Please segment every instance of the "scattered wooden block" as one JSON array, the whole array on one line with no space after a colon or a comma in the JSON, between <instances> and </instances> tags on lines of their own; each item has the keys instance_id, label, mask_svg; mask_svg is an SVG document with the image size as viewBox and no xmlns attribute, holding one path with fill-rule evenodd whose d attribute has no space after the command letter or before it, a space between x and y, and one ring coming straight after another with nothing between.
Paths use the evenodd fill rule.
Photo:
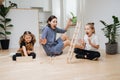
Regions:
<instances>
[{"instance_id":1,"label":"scattered wooden block","mask_svg":"<svg viewBox=\"0 0 120 80\"><path fill-rule=\"evenodd\" d=\"M29 56L25 57L24 56L20 57L17 57L16 60L18 62L31 62L33 60L32 57L33 56Z\"/></svg>"}]
</instances>

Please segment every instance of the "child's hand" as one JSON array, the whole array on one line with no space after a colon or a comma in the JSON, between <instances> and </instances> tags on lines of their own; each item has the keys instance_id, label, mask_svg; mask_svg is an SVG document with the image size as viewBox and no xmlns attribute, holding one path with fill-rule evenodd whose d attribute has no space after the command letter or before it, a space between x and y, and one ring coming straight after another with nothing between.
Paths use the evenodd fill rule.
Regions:
<instances>
[{"instance_id":1,"label":"child's hand","mask_svg":"<svg viewBox=\"0 0 120 80\"><path fill-rule=\"evenodd\" d=\"M47 41L46 39L40 39L40 43L44 45L48 42Z\"/></svg>"},{"instance_id":2,"label":"child's hand","mask_svg":"<svg viewBox=\"0 0 120 80\"><path fill-rule=\"evenodd\" d=\"M90 38L88 38L88 41L91 46L97 49L99 48L99 45L94 44L92 43Z\"/></svg>"},{"instance_id":3,"label":"child's hand","mask_svg":"<svg viewBox=\"0 0 120 80\"><path fill-rule=\"evenodd\" d=\"M78 42L81 44L85 44L84 40L83 39L79 39Z\"/></svg>"},{"instance_id":4,"label":"child's hand","mask_svg":"<svg viewBox=\"0 0 120 80\"><path fill-rule=\"evenodd\" d=\"M85 43L83 39L79 39L78 41L80 45L79 46L78 48L83 49L85 48Z\"/></svg>"}]
</instances>

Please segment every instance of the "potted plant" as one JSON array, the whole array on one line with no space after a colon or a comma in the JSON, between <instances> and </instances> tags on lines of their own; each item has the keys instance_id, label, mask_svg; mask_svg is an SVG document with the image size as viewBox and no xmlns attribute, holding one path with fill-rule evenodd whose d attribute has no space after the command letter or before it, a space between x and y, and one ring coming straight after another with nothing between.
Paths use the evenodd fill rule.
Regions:
<instances>
[{"instance_id":1,"label":"potted plant","mask_svg":"<svg viewBox=\"0 0 120 80\"><path fill-rule=\"evenodd\" d=\"M77 16L74 15L73 12L70 12L72 16L71 22L72 20L72 25L76 25L77 21Z\"/></svg>"},{"instance_id":2,"label":"potted plant","mask_svg":"<svg viewBox=\"0 0 120 80\"><path fill-rule=\"evenodd\" d=\"M8 39L8 35L12 34L10 33L12 32L8 31L9 28L14 26L11 24L10 25L11 19L6 17L8 16L7 15L12 7L14 7L14 5L9 5L11 6L6 7L3 5L1 5L0 8L0 36L3 38L0 40L2 49L8 49L9 47L9 41L11 40Z\"/></svg>"},{"instance_id":3,"label":"potted plant","mask_svg":"<svg viewBox=\"0 0 120 80\"><path fill-rule=\"evenodd\" d=\"M118 36L118 32L120 29L119 30L120 26L120 22L118 18L119 17L113 16L112 15L113 23L112 24L108 24L105 22L101 20L99 21L106 27L102 28L102 30L104 33L106 37L107 39L108 37L108 42L106 44L106 53L109 54L116 54L118 50L117 51L118 47L118 44L116 40L117 36Z\"/></svg>"}]
</instances>

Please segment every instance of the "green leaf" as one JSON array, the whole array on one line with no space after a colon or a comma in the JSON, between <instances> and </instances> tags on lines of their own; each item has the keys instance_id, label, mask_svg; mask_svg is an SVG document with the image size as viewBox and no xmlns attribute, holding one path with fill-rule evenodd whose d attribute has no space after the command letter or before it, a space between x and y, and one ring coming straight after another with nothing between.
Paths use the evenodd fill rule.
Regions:
<instances>
[{"instance_id":1,"label":"green leaf","mask_svg":"<svg viewBox=\"0 0 120 80\"><path fill-rule=\"evenodd\" d=\"M12 33L8 31L4 32L8 35L10 35Z\"/></svg>"},{"instance_id":2,"label":"green leaf","mask_svg":"<svg viewBox=\"0 0 120 80\"><path fill-rule=\"evenodd\" d=\"M114 16L112 16L114 24L119 23L118 17Z\"/></svg>"},{"instance_id":3,"label":"green leaf","mask_svg":"<svg viewBox=\"0 0 120 80\"><path fill-rule=\"evenodd\" d=\"M0 24L0 27L3 29L5 29L3 24Z\"/></svg>"},{"instance_id":4,"label":"green leaf","mask_svg":"<svg viewBox=\"0 0 120 80\"><path fill-rule=\"evenodd\" d=\"M7 23L11 21L11 19L10 18L6 18L5 21L5 23Z\"/></svg>"},{"instance_id":5,"label":"green leaf","mask_svg":"<svg viewBox=\"0 0 120 80\"><path fill-rule=\"evenodd\" d=\"M7 27L14 27L12 26L14 25L11 24L7 25Z\"/></svg>"},{"instance_id":6,"label":"green leaf","mask_svg":"<svg viewBox=\"0 0 120 80\"><path fill-rule=\"evenodd\" d=\"M71 12L70 12L73 18L74 17L75 17L73 13Z\"/></svg>"},{"instance_id":7,"label":"green leaf","mask_svg":"<svg viewBox=\"0 0 120 80\"><path fill-rule=\"evenodd\" d=\"M100 21L104 26L108 26L104 21L100 20Z\"/></svg>"},{"instance_id":8,"label":"green leaf","mask_svg":"<svg viewBox=\"0 0 120 80\"><path fill-rule=\"evenodd\" d=\"M118 23L116 24L117 28L120 28L119 24L120 26L120 23Z\"/></svg>"},{"instance_id":9,"label":"green leaf","mask_svg":"<svg viewBox=\"0 0 120 80\"><path fill-rule=\"evenodd\" d=\"M10 7L5 7L5 15L7 15L10 9Z\"/></svg>"},{"instance_id":10,"label":"green leaf","mask_svg":"<svg viewBox=\"0 0 120 80\"><path fill-rule=\"evenodd\" d=\"M3 17L5 17L5 7L3 6L1 7L0 8L0 15Z\"/></svg>"},{"instance_id":11,"label":"green leaf","mask_svg":"<svg viewBox=\"0 0 120 80\"><path fill-rule=\"evenodd\" d=\"M4 19L7 21L11 21L11 19L9 18Z\"/></svg>"},{"instance_id":12,"label":"green leaf","mask_svg":"<svg viewBox=\"0 0 120 80\"><path fill-rule=\"evenodd\" d=\"M75 24L76 24L77 20L77 17L73 17L72 19L72 23Z\"/></svg>"},{"instance_id":13,"label":"green leaf","mask_svg":"<svg viewBox=\"0 0 120 80\"><path fill-rule=\"evenodd\" d=\"M73 12L70 12L71 16L72 14L72 19L71 19L73 24L76 24L77 22L77 16L74 15Z\"/></svg>"},{"instance_id":14,"label":"green leaf","mask_svg":"<svg viewBox=\"0 0 120 80\"><path fill-rule=\"evenodd\" d=\"M2 32L0 32L0 35L4 35L4 36L6 35Z\"/></svg>"}]
</instances>

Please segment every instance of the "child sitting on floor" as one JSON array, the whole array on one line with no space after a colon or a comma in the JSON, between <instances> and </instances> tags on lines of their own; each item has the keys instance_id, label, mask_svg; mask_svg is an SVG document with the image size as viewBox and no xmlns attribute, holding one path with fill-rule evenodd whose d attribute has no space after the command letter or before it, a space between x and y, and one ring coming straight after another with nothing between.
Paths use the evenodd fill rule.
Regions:
<instances>
[{"instance_id":1,"label":"child sitting on floor","mask_svg":"<svg viewBox=\"0 0 120 80\"><path fill-rule=\"evenodd\" d=\"M33 60L34 59L36 58L36 54L34 52L34 45L36 41L35 36L29 31L25 31L23 35L20 37L20 42L19 40L20 47L16 54L12 56L12 58L15 62L16 61L16 57L27 56L32 56Z\"/></svg>"},{"instance_id":2,"label":"child sitting on floor","mask_svg":"<svg viewBox=\"0 0 120 80\"><path fill-rule=\"evenodd\" d=\"M83 40L80 40L80 44L83 46L80 48L75 48L74 51L76 54L76 58L79 59L81 58L84 59L96 60L100 57L100 53L97 51L99 48L99 43L97 35L95 33L94 23L88 23L87 25L86 23L85 29L85 33L86 33Z\"/></svg>"}]
</instances>

